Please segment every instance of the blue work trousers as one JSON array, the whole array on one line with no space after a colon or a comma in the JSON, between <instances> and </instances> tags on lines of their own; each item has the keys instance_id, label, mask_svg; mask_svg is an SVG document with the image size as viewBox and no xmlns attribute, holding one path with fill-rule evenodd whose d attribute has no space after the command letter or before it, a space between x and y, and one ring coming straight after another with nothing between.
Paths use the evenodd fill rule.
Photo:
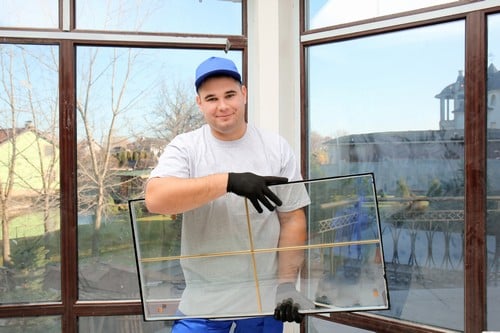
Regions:
<instances>
[{"instance_id":1,"label":"blue work trousers","mask_svg":"<svg viewBox=\"0 0 500 333\"><path fill-rule=\"evenodd\" d=\"M233 323L237 324L233 333L283 333L283 323L275 319L271 316L266 316L264 317L258 317L245 319L231 320L218 320L196 319L187 319L175 320L171 333L229 333Z\"/></svg>"}]
</instances>

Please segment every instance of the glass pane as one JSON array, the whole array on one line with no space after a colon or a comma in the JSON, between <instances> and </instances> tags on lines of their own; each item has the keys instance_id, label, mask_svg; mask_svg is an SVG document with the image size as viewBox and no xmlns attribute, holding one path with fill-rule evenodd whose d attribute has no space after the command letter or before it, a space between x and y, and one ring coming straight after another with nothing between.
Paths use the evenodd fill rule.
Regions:
<instances>
[{"instance_id":1,"label":"glass pane","mask_svg":"<svg viewBox=\"0 0 500 333\"><path fill-rule=\"evenodd\" d=\"M76 25L78 29L117 31L158 32L238 35L242 35L242 7L241 0L201 0L196 1L176 0L155 0L151 1L117 0L104 1L100 0L76 0Z\"/></svg>"},{"instance_id":2,"label":"glass pane","mask_svg":"<svg viewBox=\"0 0 500 333\"><path fill-rule=\"evenodd\" d=\"M372 174L367 174L271 186L272 189L283 202L283 206L290 206L292 202L312 202L306 209L308 236L303 245L280 247L277 239L273 240L267 229L259 228L263 221L241 196L227 197L233 207L238 207L242 214L233 218L230 224L235 226L230 238L213 228L214 232L205 231L201 237L193 236L191 224L202 225L205 221L205 215L183 224L184 219L182 214L170 216L149 214L142 199L129 201L139 270L145 320L159 320L194 317L213 318L235 316L273 315L277 303L288 297L281 296L277 268L287 260L306 257L299 284L300 296L295 296L301 307L299 312L308 313L388 309L387 289L381 251L380 227ZM186 252L181 241L197 239L198 249L194 252Z\"/></svg>"},{"instance_id":3,"label":"glass pane","mask_svg":"<svg viewBox=\"0 0 500 333\"><path fill-rule=\"evenodd\" d=\"M58 110L58 47L54 46L10 44L0 44L0 140L0 221L2 228L0 232L1 245L0 272L0 303L12 303L60 300L60 232Z\"/></svg>"},{"instance_id":4,"label":"glass pane","mask_svg":"<svg viewBox=\"0 0 500 333\"><path fill-rule=\"evenodd\" d=\"M57 316L37 316L39 317L34 317L4 318L0 319L0 333L57 333L62 332L61 323L61 318Z\"/></svg>"},{"instance_id":5,"label":"glass pane","mask_svg":"<svg viewBox=\"0 0 500 333\"><path fill-rule=\"evenodd\" d=\"M461 330L463 323L463 248L464 190L463 91L464 45L464 22L455 22L440 25L309 47L308 52L309 156L309 177L313 178L367 172L375 173L380 211L384 249L390 293L391 309L380 314L410 321Z\"/></svg>"},{"instance_id":6,"label":"glass pane","mask_svg":"<svg viewBox=\"0 0 500 333\"><path fill-rule=\"evenodd\" d=\"M101 47L77 47L77 103L78 211L79 277L80 299L108 299L139 298L139 293L127 203L128 199L135 198L142 193L144 183L164 146L176 135L200 126L203 118L195 102L194 76L196 66L210 56L221 55L231 58L241 69L242 53L204 50L111 48Z\"/></svg>"},{"instance_id":7,"label":"glass pane","mask_svg":"<svg viewBox=\"0 0 500 333\"><path fill-rule=\"evenodd\" d=\"M488 60L487 105L488 110L487 117L488 136L487 153L487 229L487 262L488 266L487 281L487 326L489 331L500 331L500 318L496 313L496 309L500 308L500 184L497 179L500 179L500 105L500 73L499 69L500 41L500 14L488 16Z\"/></svg>"},{"instance_id":8,"label":"glass pane","mask_svg":"<svg viewBox=\"0 0 500 333\"><path fill-rule=\"evenodd\" d=\"M367 19L419 9L452 2L457 2L460 0L425 0L415 1L407 0L403 1L383 0L306 0L306 29L314 29Z\"/></svg>"},{"instance_id":9,"label":"glass pane","mask_svg":"<svg viewBox=\"0 0 500 333\"><path fill-rule=\"evenodd\" d=\"M145 322L142 316L106 316L99 317L79 317L78 322L78 331L88 333L116 332L133 333L171 333L171 322Z\"/></svg>"},{"instance_id":10,"label":"glass pane","mask_svg":"<svg viewBox=\"0 0 500 333\"><path fill-rule=\"evenodd\" d=\"M46 0L42 1L38 0L26 0L22 1L12 0L2 0L0 15L0 27L13 27L18 28L22 27L29 28L51 28L55 29L59 27L59 0Z\"/></svg>"},{"instance_id":11,"label":"glass pane","mask_svg":"<svg viewBox=\"0 0 500 333\"><path fill-rule=\"evenodd\" d=\"M361 329L344 325L330 321L328 321L328 316L324 319L310 316L307 320L307 332L312 333L333 333L331 332L339 333L376 333L374 332Z\"/></svg>"}]
</instances>

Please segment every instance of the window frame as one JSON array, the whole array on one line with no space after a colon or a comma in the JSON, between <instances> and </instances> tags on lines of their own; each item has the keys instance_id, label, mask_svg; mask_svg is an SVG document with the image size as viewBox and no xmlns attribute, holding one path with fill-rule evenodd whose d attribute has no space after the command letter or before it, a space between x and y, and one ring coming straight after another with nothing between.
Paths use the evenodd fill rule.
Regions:
<instances>
[{"instance_id":1,"label":"window frame","mask_svg":"<svg viewBox=\"0 0 500 333\"><path fill-rule=\"evenodd\" d=\"M76 55L78 46L142 47L153 48L168 48L208 50L237 50L242 52L243 63L242 65L243 77L247 78L247 0L242 0L242 35L217 35L166 33L144 33L96 31L79 31L75 29L75 0L59 0L59 29L0 28L0 35L3 44L24 44L55 45L59 46L59 144L60 164L68 167L60 168L60 217L61 221L60 234L61 301L28 303L0 304L0 318L17 318L39 316L59 316L61 320L61 331L70 333L78 332L78 317L98 316L122 316L133 315L142 316L143 311L140 299L129 300L83 301L79 299L78 264L78 244L77 227L78 221L77 176L77 137L76 90Z\"/></svg>"},{"instance_id":2,"label":"window frame","mask_svg":"<svg viewBox=\"0 0 500 333\"><path fill-rule=\"evenodd\" d=\"M307 47L356 38L459 20L465 20L465 144L464 161L465 171L464 272L464 332L483 332L487 327L486 288L486 277L487 271L486 252L486 160L487 96L486 92L487 72L487 15L500 12L500 6L492 1L484 1L478 2L464 1L367 20L312 30L306 30L306 0L302 0L300 5L301 31L300 61L301 65L301 137L306 139L302 140L301 151L303 157L301 161L304 174L308 174L308 134L307 67ZM429 332L443 332L443 329L372 314L358 313L333 313L328 317L315 315L317 318L381 333L405 331L410 333Z\"/></svg>"}]
</instances>

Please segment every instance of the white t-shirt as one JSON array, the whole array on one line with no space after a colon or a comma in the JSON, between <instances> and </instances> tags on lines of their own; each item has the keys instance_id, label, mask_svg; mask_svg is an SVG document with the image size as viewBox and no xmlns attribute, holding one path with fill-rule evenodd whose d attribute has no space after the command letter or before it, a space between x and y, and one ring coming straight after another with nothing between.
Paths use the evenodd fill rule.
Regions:
<instances>
[{"instance_id":1,"label":"white t-shirt","mask_svg":"<svg viewBox=\"0 0 500 333\"><path fill-rule=\"evenodd\" d=\"M181 259L186 285L180 304L180 310L185 314L204 314L211 315L221 313L228 314L257 313L257 297L252 255L249 254L250 244L244 198L231 192L201 207L184 213L182 225L181 254L185 256L200 254L219 254L215 257ZM263 176L276 176L287 177L289 181L301 179L300 170L292 150L286 141L279 135L248 125L246 133L241 139L233 141L221 141L212 136L209 125L203 125L201 128L178 136L168 144L157 165L149 177L159 177L172 176L184 178L199 177L217 173L236 172L251 172ZM262 205L264 212L259 214L248 201L254 249L271 249L277 247L279 238L280 226L276 212L270 212ZM277 252L267 252L253 254L256 264L263 312L272 312L276 304L274 299L277 280ZM288 189L276 192L284 204L277 209L286 212L306 206L310 203L306 190L293 190ZM236 255L227 252L244 251Z\"/></svg>"}]
</instances>

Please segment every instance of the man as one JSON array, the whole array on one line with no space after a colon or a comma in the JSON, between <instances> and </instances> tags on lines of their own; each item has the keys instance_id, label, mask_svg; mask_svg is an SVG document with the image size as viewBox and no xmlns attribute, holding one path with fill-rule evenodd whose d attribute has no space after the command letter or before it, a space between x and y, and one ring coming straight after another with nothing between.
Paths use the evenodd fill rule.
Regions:
<instances>
[{"instance_id":1,"label":"man","mask_svg":"<svg viewBox=\"0 0 500 333\"><path fill-rule=\"evenodd\" d=\"M145 189L146 205L151 212L166 214L183 213L181 251L184 256L196 253L213 253L248 249L249 240L244 196L253 204L248 206L255 246L261 248L291 247L304 244L306 237L306 225L303 207L310 203L306 191L281 191L277 196L268 186L301 179L300 170L291 149L284 139L275 134L261 130L245 122L245 107L247 100L247 88L241 83L241 76L233 62L225 58L211 57L200 64L196 70L196 101L207 123L198 129L178 136L167 146L156 167L152 172ZM252 271L252 258L258 268L262 312L275 311L275 315L231 320L185 319L176 321L172 332L229 332L231 325L236 325L235 332L269 333L282 332L284 321L299 321L303 318L298 313L300 295L295 289L294 285L303 260L303 251L292 250L249 256L226 256L215 258L185 259L181 262L186 283L179 307L180 315L224 313L234 315L255 311L256 288Z\"/></svg>"}]
</instances>

